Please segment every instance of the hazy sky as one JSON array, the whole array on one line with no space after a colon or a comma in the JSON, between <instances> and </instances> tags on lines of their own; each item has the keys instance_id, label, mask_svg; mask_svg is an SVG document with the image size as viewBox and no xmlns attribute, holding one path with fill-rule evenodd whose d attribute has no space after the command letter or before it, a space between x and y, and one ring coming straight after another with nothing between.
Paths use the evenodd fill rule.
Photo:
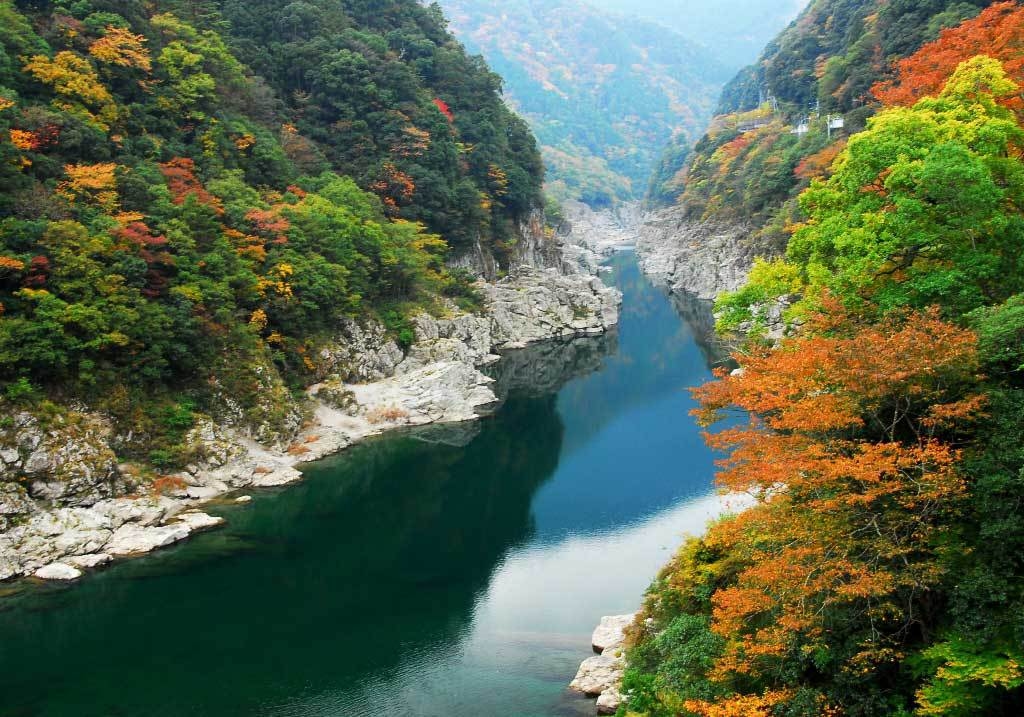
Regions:
<instances>
[{"instance_id":1,"label":"hazy sky","mask_svg":"<svg viewBox=\"0 0 1024 717\"><path fill-rule=\"evenodd\" d=\"M660 22L674 29L687 38L705 44L717 52L723 61L737 68L753 61L768 42L793 19L809 0L584 0L594 6L625 13L640 15Z\"/></svg>"}]
</instances>

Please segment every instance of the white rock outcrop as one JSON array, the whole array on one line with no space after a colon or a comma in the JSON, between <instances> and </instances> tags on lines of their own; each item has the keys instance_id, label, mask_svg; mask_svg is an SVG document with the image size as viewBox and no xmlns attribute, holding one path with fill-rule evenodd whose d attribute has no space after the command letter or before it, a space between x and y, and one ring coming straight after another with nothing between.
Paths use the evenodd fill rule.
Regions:
<instances>
[{"instance_id":1,"label":"white rock outcrop","mask_svg":"<svg viewBox=\"0 0 1024 717\"><path fill-rule=\"evenodd\" d=\"M82 571L71 565L64 563L57 562L45 566L35 571L34 577L45 580L64 581L76 580L82 576Z\"/></svg>"},{"instance_id":2,"label":"white rock outcrop","mask_svg":"<svg viewBox=\"0 0 1024 717\"><path fill-rule=\"evenodd\" d=\"M618 323L618 311L622 296L618 290L606 286L598 277L579 275L563 275L551 270L529 269L505 280L486 286L485 291L491 322L492 344L499 349L515 348L550 338L566 338L600 334Z\"/></svg>"},{"instance_id":3,"label":"white rock outcrop","mask_svg":"<svg viewBox=\"0 0 1024 717\"><path fill-rule=\"evenodd\" d=\"M126 497L128 490L146 491L129 466L117 466L108 421L92 414L69 411L73 431L58 424L43 429L29 414L18 415L0 433L0 580L33 574L56 562L77 570L94 568L116 558L144 553L179 542L196 531L216 527L224 520L195 510L197 505L240 489L282 487L303 478L296 466L344 449L366 437L398 426L462 422L473 419L497 401L493 381L477 369L498 359L495 351L545 340L601 334L617 324L621 295L595 277L524 267L496 284L479 284L486 308L478 314L467 314L450 305L446 317L420 316L413 319L416 342L404 353L379 324L341 321L336 343L319 354L317 365L324 382L311 388L306 414L290 397L283 415L273 418L270 404L257 412L268 416L255 429L241 424L240 410L225 391L218 399L226 415L224 425L202 417L185 439L196 460L171 479L164 495ZM269 373L271 367L253 366L269 398L285 390ZM303 415L313 418L300 426Z\"/></svg>"},{"instance_id":4,"label":"white rock outcrop","mask_svg":"<svg viewBox=\"0 0 1024 717\"><path fill-rule=\"evenodd\" d=\"M173 544L186 538L193 532L187 523L174 523L162 526L143 526L136 523L127 523L114 532L109 541L104 547L105 551L114 556L123 556L146 553Z\"/></svg>"},{"instance_id":5,"label":"white rock outcrop","mask_svg":"<svg viewBox=\"0 0 1024 717\"><path fill-rule=\"evenodd\" d=\"M607 648L621 646L625 639L625 630L635 621L636 613L624 615L603 617L599 625L595 630L592 636L592 646L595 652L601 653Z\"/></svg>"},{"instance_id":6,"label":"white rock outcrop","mask_svg":"<svg viewBox=\"0 0 1024 717\"><path fill-rule=\"evenodd\" d=\"M85 555L69 557L65 562L79 569L93 569L108 564L113 560L113 556L107 553L97 553Z\"/></svg>"},{"instance_id":7,"label":"white rock outcrop","mask_svg":"<svg viewBox=\"0 0 1024 717\"><path fill-rule=\"evenodd\" d=\"M598 697L597 706L598 714L615 714L624 699L620 691L625 665L625 654L623 648L625 637L625 629L635 620L636 614L603 617L594 632L591 640L593 649L601 654L584 660L570 685L570 689L592 697Z\"/></svg>"},{"instance_id":8,"label":"white rock outcrop","mask_svg":"<svg viewBox=\"0 0 1024 717\"><path fill-rule=\"evenodd\" d=\"M691 294L703 299L712 300L722 293L737 290L745 284L757 252L750 244L751 229L744 224L697 220L687 216L683 207L673 207L653 212L645 217L637 245L641 269L659 283L663 283L674 291Z\"/></svg>"},{"instance_id":9,"label":"white rock outcrop","mask_svg":"<svg viewBox=\"0 0 1024 717\"><path fill-rule=\"evenodd\" d=\"M492 404L498 399L488 385L494 382L469 364L456 361L430 363L417 370L370 384L352 386L352 390L364 414L371 423L391 423L417 425L438 422L457 422L476 418L480 407Z\"/></svg>"}]
</instances>

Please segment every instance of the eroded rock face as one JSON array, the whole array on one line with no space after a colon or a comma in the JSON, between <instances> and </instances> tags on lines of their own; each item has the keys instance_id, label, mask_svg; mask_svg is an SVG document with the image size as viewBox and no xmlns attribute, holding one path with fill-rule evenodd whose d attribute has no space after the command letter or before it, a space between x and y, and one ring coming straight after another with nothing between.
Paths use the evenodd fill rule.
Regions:
<instances>
[{"instance_id":1,"label":"eroded rock face","mask_svg":"<svg viewBox=\"0 0 1024 717\"><path fill-rule=\"evenodd\" d=\"M578 275L562 275L550 270L525 269L516 274L495 284L486 285L484 290L491 320L492 343L497 349L514 348L547 339L600 334L618 323L618 310L621 303L621 292L607 286L597 277Z\"/></svg>"},{"instance_id":2,"label":"eroded rock face","mask_svg":"<svg viewBox=\"0 0 1024 717\"><path fill-rule=\"evenodd\" d=\"M478 240L470 247L449 258L448 265L466 269L489 281L496 280L501 269L514 271L522 267L526 267L564 271L562 248L557 240L546 231L546 222L543 208L536 207L530 212L520 219L515 243L511 246L508 255L504 257L505 265L500 265L496 256Z\"/></svg>"},{"instance_id":3,"label":"eroded rock face","mask_svg":"<svg viewBox=\"0 0 1024 717\"><path fill-rule=\"evenodd\" d=\"M433 363L449 361L456 361L476 366L485 364L497 359L491 353L492 346L491 323L486 317L470 314L457 314L452 318L437 318L425 313L417 316L412 321L416 335L416 341L403 361L396 368L397 373L410 373Z\"/></svg>"},{"instance_id":4,"label":"eroded rock face","mask_svg":"<svg viewBox=\"0 0 1024 717\"><path fill-rule=\"evenodd\" d=\"M395 341L388 336L385 327L377 321L358 322L351 319L342 319L336 339L320 352L318 366L321 375L335 377L347 383L376 381L392 376L396 368L406 357Z\"/></svg>"},{"instance_id":5,"label":"eroded rock face","mask_svg":"<svg viewBox=\"0 0 1024 717\"><path fill-rule=\"evenodd\" d=\"M616 251L637 245L642 219L642 204L638 201L623 203L612 208L596 210L581 202L567 201L562 205L565 221L558 229L558 237L561 242L567 273L599 274L602 270L601 262Z\"/></svg>"},{"instance_id":6,"label":"eroded rock face","mask_svg":"<svg viewBox=\"0 0 1024 717\"><path fill-rule=\"evenodd\" d=\"M656 281L666 284L674 291L692 294L703 299L714 299L722 293L736 290L745 284L755 256L759 253L750 243L751 228L743 224L696 220L687 216L683 208L673 207L652 213L646 217L637 242L637 250L642 270Z\"/></svg>"},{"instance_id":7,"label":"eroded rock face","mask_svg":"<svg viewBox=\"0 0 1024 717\"><path fill-rule=\"evenodd\" d=\"M10 520L24 511L28 497L48 505L61 506L89 506L104 498L124 492L128 486L118 467L116 456L110 446L112 429L108 421L97 415L70 411L44 426L35 416L22 412L13 416L10 427L0 432L0 481L7 485L0 489L0 519Z\"/></svg>"},{"instance_id":8,"label":"eroded rock face","mask_svg":"<svg viewBox=\"0 0 1024 717\"><path fill-rule=\"evenodd\" d=\"M36 504L31 500L23 487L16 483L0 483L0 532L5 531L17 521L32 513L36 508Z\"/></svg>"}]
</instances>

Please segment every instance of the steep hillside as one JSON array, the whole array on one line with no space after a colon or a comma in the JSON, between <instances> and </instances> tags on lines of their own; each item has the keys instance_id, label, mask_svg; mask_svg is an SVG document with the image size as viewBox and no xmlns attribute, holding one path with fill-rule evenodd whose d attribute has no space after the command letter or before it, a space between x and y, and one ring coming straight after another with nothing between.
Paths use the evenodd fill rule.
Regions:
<instances>
[{"instance_id":1,"label":"steep hillside","mask_svg":"<svg viewBox=\"0 0 1024 717\"><path fill-rule=\"evenodd\" d=\"M197 411L228 403L248 424L276 426L289 422L291 393L319 376L314 352L345 317L379 316L404 344L411 339L408 315L446 296L471 304L477 297L463 272L448 272L444 261L470 249L509 259L521 246L520 226L538 207L543 166L530 130L502 103L499 78L448 35L439 12L411 0L316 2L289 5L267 2L0 2L0 386L10 404L48 412L47 398L96 406L114 417L120 435L130 436L122 451L169 468L186 459L176 448Z\"/></svg>"},{"instance_id":2,"label":"steep hillside","mask_svg":"<svg viewBox=\"0 0 1024 717\"><path fill-rule=\"evenodd\" d=\"M453 30L471 50L483 53L489 64L504 77L506 93L512 105L527 118L540 141L549 170L548 187L559 198L581 199L594 206L642 196L653 168L663 147L676 136L687 144L704 132L726 71L708 52L660 25L605 13L577 0L444 0L441 4L450 16Z\"/></svg>"},{"instance_id":3,"label":"steep hillside","mask_svg":"<svg viewBox=\"0 0 1024 717\"><path fill-rule=\"evenodd\" d=\"M697 143L691 155L677 158L667 155L651 189L652 201L678 205L687 219L745 223L753 226L752 240L760 252L779 252L785 244L787 225L799 219L795 198L813 178L824 175L848 135L861 130L879 105L871 89L878 82L892 76L894 61L916 50L923 42L935 39L941 30L972 16L989 3L982 0L969 3L946 0L881 2L877 0L816 0L767 47L757 63L739 73L725 88L716 118L707 134Z\"/></svg>"},{"instance_id":4,"label":"steep hillside","mask_svg":"<svg viewBox=\"0 0 1024 717\"><path fill-rule=\"evenodd\" d=\"M789 162L809 185L792 206L783 257L756 263L737 291L718 299L719 329L734 330L736 369L693 391L702 425L724 424L707 441L726 455L716 480L725 493L752 497L751 507L713 523L704 537L691 540L655 580L633 628L622 689L631 715L717 717L725 715L1007 717L1024 713L1024 525L1019 507L1024 499L1024 354L1024 105L1024 6L1014 1L977 6L914 3L819 3L770 50L758 72L778 95L779 109L733 117L705 141L684 194L703 214L682 224L677 241L698 243L716 225L777 219ZM832 145L812 114L806 133L792 134L785 117L811 97L845 120L844 137ZM910 53L901 53L964 13L971 16ZM778 181L777 197L755 202L754 186ZM866 126L851 121L870 96ZM810 57L819 69L815 81L806 76Z\"/></svg>"}]
</instances>

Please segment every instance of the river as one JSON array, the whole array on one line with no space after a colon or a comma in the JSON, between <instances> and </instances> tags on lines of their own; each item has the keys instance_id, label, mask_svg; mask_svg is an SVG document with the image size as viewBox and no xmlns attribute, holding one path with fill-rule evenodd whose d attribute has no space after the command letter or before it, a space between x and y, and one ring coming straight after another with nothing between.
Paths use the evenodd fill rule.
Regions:
<instances>
[{"instance_id":1,"label":"river","mask_svg":"<svg viewBox=\"0 0 1024 717\"><path fill-rule=\"evenodd\" d=\"M250 505L218 504L209 511L227 517L227 526L176 547L93 574L74 586L32 586L0 599L0 715L7 717L281 717L452 717L593 715L593 702L566 692L580 660L590 656L589 635L601 616L635 611L648 584L686 534L699 532L720 507L712 487L713 458L688 412L694 406L686 389L709 378L709 350L700 339L709 321L705 305L676 303L642 276L631 253L615 256L611 278L626 295L619 330L602 338L541 346L514 353L493 370L505 402L495 414L478 422L385 435L307 469L305 482L279 491L258 493Z\"/></svg>"}]
</instances>

